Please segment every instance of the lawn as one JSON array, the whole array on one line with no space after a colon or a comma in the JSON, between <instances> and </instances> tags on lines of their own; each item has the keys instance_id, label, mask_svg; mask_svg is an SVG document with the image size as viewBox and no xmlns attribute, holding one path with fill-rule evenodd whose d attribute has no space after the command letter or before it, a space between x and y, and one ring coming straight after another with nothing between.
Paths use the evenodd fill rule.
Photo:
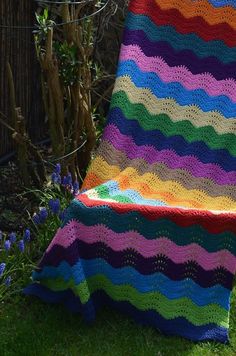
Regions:
<instances>
[{"instance_id":1,"label":"lawn","mask_svg":"<svg viewBox=\"0 0 236 356\"><path fill-rule=\"evenodd\" d=\"M138 325L128 318L109 309L100 312L94 324L90 326L84 323L80 315L74 315L69 313L62 306L49 305L45 304L34 298L24 297L18 296L12 304L3 305L1 308L0 323L0 356L55 356L59 355L68 356L159 356L166 355L177 356L194 355L192 356L211 355L221 355L230 356L236 355L236 293L234 293L232 304L232 310L230 322L230 331L231 343L228 345L217 344L212 342L198 343L194 343L181 338L163 336L156 330Z\"/></svg>"}]
</instances>

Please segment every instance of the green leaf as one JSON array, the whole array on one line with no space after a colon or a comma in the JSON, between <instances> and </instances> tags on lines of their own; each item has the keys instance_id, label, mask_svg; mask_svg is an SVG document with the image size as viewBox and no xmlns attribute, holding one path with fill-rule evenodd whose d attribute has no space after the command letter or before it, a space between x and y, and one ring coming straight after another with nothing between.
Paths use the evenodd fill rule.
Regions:
<instances>
[{"instance_id":1,"label":"green leaf","mask_svg":"<svg viewBox=\"0 0 236 356\"><path fill-rule=\"evenodd\" d=\"M49 15L48 8L45 8L43 14L44 19L47 20L48 18L48 13Z\"/></svg>"}]
</instances>

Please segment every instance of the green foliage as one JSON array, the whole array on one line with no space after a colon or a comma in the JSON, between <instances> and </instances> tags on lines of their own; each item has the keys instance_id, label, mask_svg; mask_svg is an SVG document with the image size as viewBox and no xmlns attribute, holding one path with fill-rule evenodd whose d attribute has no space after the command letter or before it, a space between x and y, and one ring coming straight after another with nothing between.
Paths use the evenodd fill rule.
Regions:
<instances>
[{"instance_id":1,"label":"green foliage","mask_svg":"<svg viewBox=\"0 0 236 356\"><path fill-rule=\"evenodd\" d=\"M75 84L79 79L79 66L81 62L80 61L78 57L79 57L79 53L78 49L76 45L69 45L66 41L64 42L55 41L54 44L54 50L58 60L59 64L59 74L65 86L69 85L71 86Z\"/></svg>"},{"instance_id":2,"label":"green foliage","mask_svg":"<svg viewBox=\"0 0 236 356\"><path fill-rule=\"evenodd\" d=\"M91 62L91 67L93 66L93 71L94 81L98 81L102 79L104 75L104 74L101 68L97 63L93 63L93 64Z\"/></svg>"},{"instance_id":3,"label":"green foliage","mask_svg":"<svg viewBox=\"0 0 236 356\"><path fill-rule=\"evenodd\" d=\"M49 19L49 11L46 7L42 13L43 14L39 14L35 13L35 15L37 23L38 30L36 30L34 31L35 37L35 39L38 43L42 41L45 41L47 36L48 31L51 27L55 25L55 22Z\"/></svg>"},{"instance_id":4,"label":"green foliage","mask_svg":"<svg viewBox=\"0 0 236 356\"><path fill-rule=\"evenodd\" d=\"M100 142L100 141L104 128L106 120L106 117L100 114L93 113L93 117L96 127L97 143L98 146Z\"/></svg>"},{"instance_id":5,"label":"green foliage","mask_svg":"<svg viewBox=\"0 0 236 356\"><path fill-rule=\"evenodd\" d=\"M42 255L54 236L57 230L61 223L60 219L59 214L53 214L48 208L49 202L52 198L52 200L59 199L60 203L61 211L63 211L68 205L72 198L72 194L66 189L58 185L51 185L43 190L44 191L38 190L34 191L35 196L40 200L39 210L45 207L48 211L48 217L44 223L38 224L34 223L33 219L31 219L32 225L32 231L36 237L34 240L34 250L35 254L31 256L33 260L37 262L37 261Z\"/></svg>"},{"instance_id":6,"label":"green foliage","mask_svg":"<svg viewBox=\"0 0 236 356\"><path fill-rule=\"evenodd\" d=\"M21 253L16 243L13 244L9 252L6 252L2 247L0 254L1 264L4 260L6 264L6 268L0 279L0 302L9 301L12 296L17 294L21 291L21 287L24 285L27 280L27 276L29 275L29 271L34 267L30 259L30 247L27 246L24 253L25 254ZM10 285L7 285L6 282L10 278L11 280ZM5 237L2 244L4 244L6 237Z\"/></svg>"},{"instance_id":7,"label":"green foliage","mask_svg":"<svg viewBox=\"0 0 236 356\"><path fill-rule=\"evenodd\" d=\"M13 295L19 294L24 286L29 283L31 272L37 265L39 260L52 239L61 223L61 218L59 213L64 211L73 197L71 191L58 184L51 184L42 191L40 190L31 190L24 193L34 195L40 203L39 210L35 213L39 213L44 208L48 215L43 222L37 223L34 221L34 217L31 217L28 225L28 229L30 232L30 237L29 241L26 240L25 231L22 233L16 233L16 241L11 243L8 250L5 248L6 240L9 245L9 234L2 234L2 238L0 242L0 264L6 264L4 271L0 276L0 302L11 302ZM49 205L50 200L56 200L58 199L60 203L60 210L58 213L54 213L50 210Z\"/></svg>"}]
</instances>

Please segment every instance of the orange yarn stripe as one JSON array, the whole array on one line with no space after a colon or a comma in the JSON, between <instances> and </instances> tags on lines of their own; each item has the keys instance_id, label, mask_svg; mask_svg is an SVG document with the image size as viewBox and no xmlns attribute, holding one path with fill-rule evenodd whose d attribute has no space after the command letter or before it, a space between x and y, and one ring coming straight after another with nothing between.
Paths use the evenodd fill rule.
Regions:
<instances>
[{"instance_id":1,"label":"orange yarn stripe","mask_svg":"<svg viewBox=\"0 0 236 356\"><path fill-rule=\"evenodd\" d=\"M205 0L194 1L188 0L155 0L158 5L164 10L177 9L184 17L189 18L198 16L204 19L211 25L216 25L222 23L226 23L234 29L236 29L236 10L229 6L219 8L215 8Z\"/></svg>"}]
</instances>

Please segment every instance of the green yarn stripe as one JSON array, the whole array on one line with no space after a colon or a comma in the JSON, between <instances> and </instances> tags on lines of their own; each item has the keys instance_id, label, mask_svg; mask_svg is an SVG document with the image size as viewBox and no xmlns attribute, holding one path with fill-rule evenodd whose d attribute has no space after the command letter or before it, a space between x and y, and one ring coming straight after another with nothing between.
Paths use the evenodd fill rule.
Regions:
<instances>
[{"instance_id":1,"label":"green yarn stripe","mask_svg":"<svg viewBox=\"0 0 236 356\"><path fill-rule=\"evenodd\" d=\"M99 186L93 189L98 193L99 198L104 199L111 199L116 201L120 203L133 203L133 201L129 198L118 194L110 197L109 190L106 186Z\"/></svg>"},{"instance_id":2,"label":"green yarn stripe","mask_svg":"<svg viewBox=\"0 0 236 356\"><path fill-rule=\"evenodd\" d=\"M236 135L229 133L219 135L211 126L207 126L196 128L190 121L186 120L175 122L173 122L169 116L165 114L154 115L149 112L143 104L130 102L128 97L124 91L120 91L113 94L111 105L111 109L117 107L121 109L127 119L136 119L141 127L146 131L149 131L157 129L161 131L167 137L179 135L185 138L185 140L191 143L195 141L203 141L210 149L219 149L223 148L228 150L233 156L236 156Z\"/></svg>"},{"instance_id":3,"label":"green yarn stripe","mask_svg":"<svg viewBox=\"0 0 236 356\"><path fill-rule=\"evenodd\" d=\"M54 291L62 291L67 289L71 289L75 295L79 297L83 305L88 302L92 294L98 290L104 290L114 301L128 301L138 309L143 311L148 310L154 310L167 319L173 319L179 317L183 317L190 321L193 324L198 326L213 323L226 328L229 328L229 319L228 312L218 305L216 304L212 304L205 306L199 307L186 297L170 300L164 296L159 292L152 292L142 293L138 291L133 287L129 285L114 285L106 276L98 274L91 277L76 286L73 279L65 282L62 278L52 279L46 279L42 281L45 286Z\"/></svg>"}]
</instances>

